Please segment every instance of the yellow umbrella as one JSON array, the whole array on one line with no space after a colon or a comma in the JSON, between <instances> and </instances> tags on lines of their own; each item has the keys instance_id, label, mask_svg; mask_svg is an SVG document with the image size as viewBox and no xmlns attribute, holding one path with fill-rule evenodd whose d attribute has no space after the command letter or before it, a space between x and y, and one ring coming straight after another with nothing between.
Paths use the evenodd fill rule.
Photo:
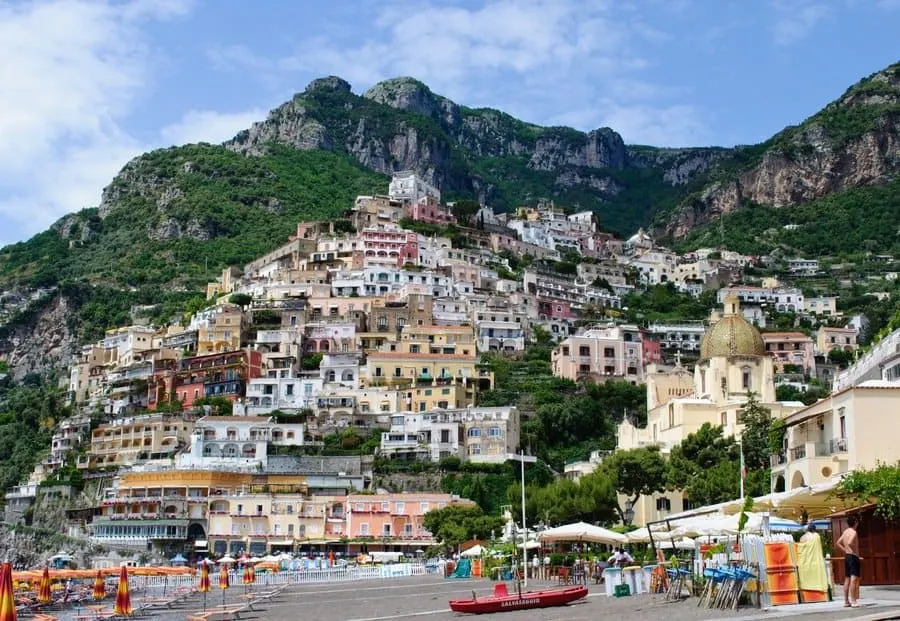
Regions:
<instances>
[{"instance_id":1,"label":"yellow umbrella","mask_svg":"<svg viewBox=\"0 0 900 621\"><path fill-rule=\"evenodd\" d=\"M115 602L114 611L117 615L122 615L129 616L133 614L129 590L127 569L124 564L121 568Z\"/></svg>"},{"instance_id":2,"label":"yellow umbrella","mask_svg":"<svg viewBox=\"0 0 900 621\"><path fill-rule=\"evenodd\" d=\"M16 621L17 617L14 597L12 585L12 571L11 564L7 562L0 565L0 621Z\"/></svg>"}]
</instances>

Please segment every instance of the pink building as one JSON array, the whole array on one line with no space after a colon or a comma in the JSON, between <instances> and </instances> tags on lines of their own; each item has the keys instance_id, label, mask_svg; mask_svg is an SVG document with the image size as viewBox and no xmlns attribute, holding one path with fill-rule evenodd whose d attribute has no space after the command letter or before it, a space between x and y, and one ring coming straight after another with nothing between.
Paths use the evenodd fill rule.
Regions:
<instances>
[{"instance_id":1,"label":"pink building","mask_svg":"<svg viewBox=\"0 0 900 621\"><path fill-rule=\"evenodd\" d=\"M456 219L445 205L443 206L431 196L427 196L414 203L407 204L404 209L404 214L406 218L431 224L440 225L444 225L456 223Z\"/></svg>"},{"instance_id":2,"label":"pink building","mask_svg":"<svg viewBox=\"0 0 900 621\"><path fill-rule=\"evenodd\" d=\"M346 525L346 535L352 539L371 539L376 542L383 542L389 540L395 545L405 543L426 545L433 542L432 534L425 529L423 522L425 514L432 510L443 508L450 505L475 506L474 502L446 494L424 493L401 493L399 494L351 495L347 496Z\"/></svg>"},{"instance_id":3,"label":"pink building","mask_svg":"<svg viewBox=\"0 0 900 621\"><path fill-rule=\"evenodd\" d=\"M641 384L644 380L644 369L641 336L640 331L636 326L619 326L611 325L591 329L579 335L571 336L560 342L551 353L551 362L554 375L572 380L589 379L600 382L612 379L624 379Z\"/></svg>"},{"instance_id":4,"label":"pink building","mask_svg":"<svg viewBox=\"0 0 900 621\"><path fill-rule=\"evenodd\" d=\"M763 332L762 336L766 349L774 358L776 372L784 373L784 365L789 364L799 367L804 375L815 376L815 343L810 337L801 332Z\"/></svg>"},{"instance_id":5,"label":"pink building","mask_svg":"<svg viewBox=\"0 0 900 621\"><path fill-rule=\"evenodd\" d=\"M418 259L418 234L404 231L393 231L377 229L368 229L361 232L360 237L363 245L366 264L371 259L390 262L400 267L407 263L416 263Z\"/></svg>"}]
</instances>

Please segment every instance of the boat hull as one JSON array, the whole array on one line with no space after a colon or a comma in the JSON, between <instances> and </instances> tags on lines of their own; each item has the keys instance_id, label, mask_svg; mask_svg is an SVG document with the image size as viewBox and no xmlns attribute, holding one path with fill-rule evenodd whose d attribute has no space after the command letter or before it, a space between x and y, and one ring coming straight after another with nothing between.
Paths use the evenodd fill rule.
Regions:
<instances>
[{"instance_id":1,"label":"boat hull","mask_svg":"<svg viewBox=\"0 0 900 621\"><path fill-rule=\"evenodd\" d=\"M517 594L512 594L500 597L494 596L464 600L451 600L449 604L452 611L464 613L481 614L503 612L517 610L562 606L586 597L589 591L586 586L576 586L567 588L528 592L521 593L521 597Z\"/></svg>"}]
</instances>

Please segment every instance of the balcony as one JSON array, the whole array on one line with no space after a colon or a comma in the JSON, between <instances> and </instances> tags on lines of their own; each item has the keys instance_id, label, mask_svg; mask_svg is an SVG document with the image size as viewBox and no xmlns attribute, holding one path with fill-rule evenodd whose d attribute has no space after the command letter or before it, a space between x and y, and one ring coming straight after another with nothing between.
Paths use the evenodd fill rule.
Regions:
<instances>
[{"instance_id":1,"label":"balcony","mask_svg":"<svg viewBox=\"0 0 900 621\"><path fill-rule=\"evenodd\" d=\"M806 445L802 445L791 448L789 451L791 461L799 460L806 458L807 452Z\"/></svg>"},{"instance_id":2,"label":"balcony","mask_svg":"<svg viewBox=\"0 0 900 621\"><path fill-rule=\"evenodd\" d=\"M786 455L783 453L777 453L779 454L770 455L770 464L772 468L778 467L779 466L783 466L787 461Z\"/></svg>"}]
</instances>

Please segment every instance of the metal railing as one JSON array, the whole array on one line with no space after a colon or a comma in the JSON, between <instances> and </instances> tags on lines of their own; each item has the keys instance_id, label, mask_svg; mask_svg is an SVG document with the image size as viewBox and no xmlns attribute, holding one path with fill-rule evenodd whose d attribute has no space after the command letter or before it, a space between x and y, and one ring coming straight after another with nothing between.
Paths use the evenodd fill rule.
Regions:
<instances>
[{"instance_id":1,"label":"metal railing","mask_svg":"<svg viewBox=\"0 0 900 621\"><path fill-rule=\"evenodd\" d=\"M789 450L790 454L790 458L792 461L806 458L806 445L801 445L792 448Z\"/></svg>"}]
</instances>

